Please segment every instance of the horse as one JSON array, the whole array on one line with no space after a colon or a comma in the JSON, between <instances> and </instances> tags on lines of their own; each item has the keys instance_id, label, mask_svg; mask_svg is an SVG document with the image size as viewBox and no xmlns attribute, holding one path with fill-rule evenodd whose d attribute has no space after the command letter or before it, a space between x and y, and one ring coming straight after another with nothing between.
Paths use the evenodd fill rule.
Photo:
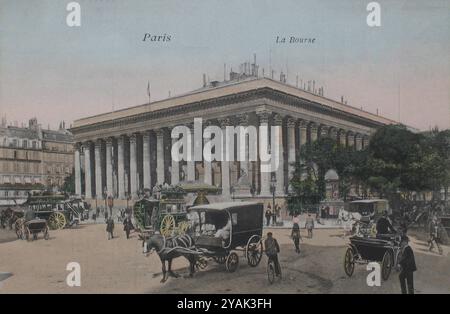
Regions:
<instances>
[{"instance_id":1,"label":"horse","mask_svg":"<svg viewBox=\"0 0 450 314\"><path fill-rule=\"evenodd\" d=\"M190 270L189 277L192 277L195 272L195 266L197 258L197 253L194 248L194 240L190 235L186 234L167 238L160 234L156 233L148 238L143 240L143 254L148 255L154 248L161 260L163 277L160 282L163 283L171 276L175 278L180 276L171 270L172 265L172 260L182 256L188 260L190 265ZM168 264L168 268L166 271L166 261Z\"/></svg>"}]
</instances>

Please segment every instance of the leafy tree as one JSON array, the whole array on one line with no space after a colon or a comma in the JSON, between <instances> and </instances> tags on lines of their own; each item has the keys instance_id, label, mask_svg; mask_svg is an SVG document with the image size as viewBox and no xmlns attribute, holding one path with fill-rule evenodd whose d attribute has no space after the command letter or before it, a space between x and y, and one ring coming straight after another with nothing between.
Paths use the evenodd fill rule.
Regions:
<instances>
[{"instance_id":1,"label":"leafy tree","mask_svg":"<svg viewBox=\"0 0 450 314\"><path fill-rule=\"evenodd\" d=\"M62 187L62 191L68 194L74 194L75 192L75 176L74 169L72 169L72 171L70 175L66 177L65 176L64 182Z\"/></svg>"}]
</instances>

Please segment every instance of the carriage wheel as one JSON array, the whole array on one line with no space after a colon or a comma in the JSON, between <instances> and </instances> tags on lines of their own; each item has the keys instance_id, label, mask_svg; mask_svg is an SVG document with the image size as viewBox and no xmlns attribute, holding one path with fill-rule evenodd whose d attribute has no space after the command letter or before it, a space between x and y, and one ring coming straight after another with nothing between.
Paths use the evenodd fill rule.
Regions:
<instances>
[{"instance_id":1,"label":"carriage wheel","mask_svg":"<svg viewBox=\"0 0 450 314\"><path fill-rule=\"evenodd\" d=\"M232 272L236 271L239 263L239 259L237 254L233 252L228 255L228 256L225 263L227 271L231 273Z\"/></svg>"},{"instance_id":2,"label":"carriage wheel","mask_svg":"<svg viewBox=\"0 0 450 314\"><path fill-rule=\"evenodd\" d=\"M389 250L387 251L386 251L383 257L382 264L382 278L384 281L388 280L388 279L390 275L393 263L392 262L392 254Z\"/></svg>"},{"instance_id":3,"label":"carriage wheel","mask_svg":"<svg viewBox=\"0 0 450 314\"><path fill-rule=\"evenodd\" d=\"M216 263L220 264L224 264L226 261L226 256L220 255L222 256L214 256L213 259L214 259Z\"/></svg>"},{"instance_id":4,"label":"carriage wheel","mask_svg":"<svg viewBox=\"0 0 450 314\"><path fill-rule=\"evenodd\" d=\"M353 250L352 248L348 248L345 254L344 263L344 270L348 277L351 277L354 271L355 264L354 261L354 255Z\"/></svg>"},{"instance_id":5,"label":"carriage wheel","mask_svg":"<svg viewBox=\"0 0 450 314\"><path fill-rule=\"evenodd\" d=\"M263 252L262 241L260 236L258 235L254 235L248 240L246 248L246 256L248 265L252 267L256 267L260 262L262 257Z\"/></svg>"},{"instance_id":6,"label":"carriage wheel","mask_svg":"<svg viewBox=\"0 0 450 314\"><path fill-rule=\"evenodd\" d=\"M33 240L32 239L31 234L28 228L25 228L25 237L27 241Z\"/></svg>"},{"instance_id":7,"label":"carriage wheel","mask_svg":"<svg viewBox=\"0 0 450 314\"><path fill-rule=\"evenodd\" d=\"M186 233L189 227L189 223L186 221L181 221L178 225L177 230L178 228L178 234L182 235Z\"/></svg>"},{"instance_id":8,"label":"carriage wheel","mask_svg":"<svg viewBox=\"0 0 450 314\"><path fill-rule=\"evenodd\" d=\"M165 236L170 236L172 235L175 228L175 218L171 215L169 214L165 216L164 217L161 222L160 227L160 233Z\"/></svg>"},{"instance_id":9,"label":"carriage wheel","mask_svg":"<svg viewBox=\"0 0 450 314\"><path fill-rule=\"evenodd\" d=\"M25 220L24 218L20 218L16 220L14 224L14 228L17 236L19 239L23 239L24 237L24 229L23 231L24 226L23 225Z\"/></svg>"},{"instance_id":10,"label":"carriage wheel","mask_svg":"<svg viewBox=\"0 0 450 314\"><path fill-rule=\"evenodd\" d=\"M59 212L55 212L51 214L48 219L48 223L51 229L54 230L59 230L65 227L67 222L66 218L64 214Z\"/></svg>"}]
</instances>

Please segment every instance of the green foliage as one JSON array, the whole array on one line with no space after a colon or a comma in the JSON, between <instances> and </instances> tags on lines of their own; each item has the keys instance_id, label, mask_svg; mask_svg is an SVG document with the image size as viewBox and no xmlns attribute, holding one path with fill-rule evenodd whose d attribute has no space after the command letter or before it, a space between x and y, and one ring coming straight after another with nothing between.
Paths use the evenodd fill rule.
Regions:
<instances>
[{"instance_id":1,"label":"green foliage","mask_svg":"<svg viewBox=\"0 0 450 314\"><path fill-rule=\"evenodd\" d=\"M340 146L335 140L328 138L321 138L311 144L306 144L300 148L300 161L295 164L295 171L291 180L292 192L288 201L288 208L292 211L296 211L300 208L318 203L325 198L325 174L330 169L334 169L339 177L340 196L345 200L351 188L355 184L362 186L364 191L369 190L381 197L396 198L400 195L405 195L413 191L439 191L443 186L447 191L450 184L450 130L440 131L436 129L427 133L414 133L401 125L388 125L380 128L372 137L369 147L359 151L346 147Z\"/></svg>"}]
</instances>

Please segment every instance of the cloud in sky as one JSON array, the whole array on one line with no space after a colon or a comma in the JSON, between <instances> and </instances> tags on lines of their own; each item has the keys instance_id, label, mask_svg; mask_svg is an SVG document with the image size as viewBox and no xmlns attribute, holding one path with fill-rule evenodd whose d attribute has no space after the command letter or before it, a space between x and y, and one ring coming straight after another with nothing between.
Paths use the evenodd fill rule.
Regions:
<instances>
[{"instance_id":1,"label":"cloud in sky","mask_svg":"<svg viewBox=\"0 0 450 314\"><path fill-rule=\"evenodd\" d=\"M236 69L241 62L250 60L255 52L259 63L269 73L270 64L278 77L281 70L288 74L288 81L294 85L296 75L305 80L314 80L325 88L325 95L338 100L343 94L350 105L373 112L378 109L382 115L422 129L437 125L442 128L450 128L450 15L450 1L380 1L382 27L372 29L366 25L366 2L358 0L339 1L287 0L176 1L172 0L156 1L80 0L82 25L78 29L66 26L66 6L69 1L49 1L0 0L0 114L11 120L25 121L35 115L45 125L57 126L61 119L71 123L74 119L147 102L147 80L152 85L152 100L166 98L170 89L172 96L198 88L202 83L202 73L207 73L211 79L223 79L223 63ZM317 42L309 45L275 44L276 36L315 37ZM141 41L145 33L160 35L169 34L173 37L169 43L151 43Z\"/></svg>"}]
</instances>

